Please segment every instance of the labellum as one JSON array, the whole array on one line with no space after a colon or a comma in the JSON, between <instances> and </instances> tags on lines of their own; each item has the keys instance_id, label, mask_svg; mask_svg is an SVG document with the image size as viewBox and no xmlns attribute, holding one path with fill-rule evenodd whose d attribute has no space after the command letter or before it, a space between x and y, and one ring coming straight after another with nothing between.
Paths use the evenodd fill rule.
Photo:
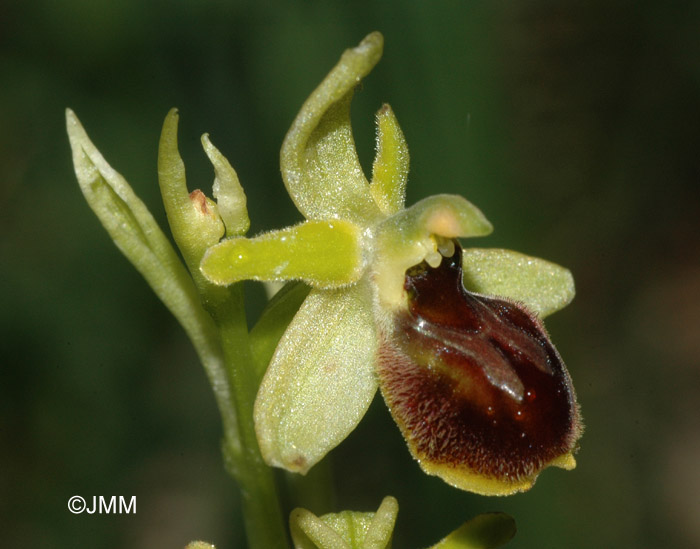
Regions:
<instances>
[{"instance_id":1,"label":"labellum","mask_svg":"<svg viewBox=\"0 0 700 549\"><path fill-rule=\"evenodd\" d=\"M406 271L404 287L408 305L395 313L392 333L383 333L379 352L378 371L382 393L413 454L426 472L440 476L454 486L483 494L504 495L529 489L541 470L550 464L570 469L575 466L573 452L582 429L573 387L563 361L549 339L542 322L522 305L505 299L474 294L464 288L462 276L462 250L456 240L453 254L438 261L424 261Z\"/></svg>"}]
</instances>

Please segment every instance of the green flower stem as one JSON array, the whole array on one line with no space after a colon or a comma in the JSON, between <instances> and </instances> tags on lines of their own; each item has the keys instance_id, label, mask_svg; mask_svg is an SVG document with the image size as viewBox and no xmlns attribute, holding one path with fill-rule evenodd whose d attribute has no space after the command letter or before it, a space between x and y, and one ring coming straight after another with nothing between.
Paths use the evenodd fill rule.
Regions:
<instances>
[{"instance_id":1,"label":"green flower stem","mask_svg":"<svg viewBox=\"0 0 700 549\"><path fill-rule=\"evenodd\" d=\"M219 241L224 234L225 228L218 206L200 191L188 192L184 164L178 152L177 139L178 112L174 109L169 112L164 123L159 148L159 182L164 204L173 236L189 269L203 305L213 319L222 351L228 394L228 406L220 406L224 424L233 427L225 430L223 445L224 458L227 469L239 484L249 546L253 549L282 548L288 545L273 471L265 464L261 456L254 427L253 408L261 376L252 354L244 308L242 284L235 284L225 288L211 283L202 276L199 266L206 249ZM224 201L229 233L245 232L249 226L245 204L245 198L234 171L205 136L203 145L215 168L216 178L214 188Z\"/></svg>"},{"instance_id":2,"label":"green flower stem","mask_svg":"<svg viewBox=\"0 0 700 549\"><path fill-rule=\"evenodd\" d=\"M231 285L229 299L211 307L210 311L219 330L230 391L236 411L237 437L224 437L223 446L224 459L228 471L239 483L241 493L245 525L250 549L274 549L288 546L285 524L279 502L278 492L273 471L264 461L260 453L254 426L253 409L260 379L251 351L243 300L243 283Z\"/></svg>"},{"instance_id":3,"label":"green flower stem","mask_svg":"<svg viewBox=\"0 0 700 549\"><path fill-rule=\"evenodd\" d=\"M318 463L305 475L290 473L285 474L289 506L293 508L302 507L312 509L318 513L330 512L336 509L336 493L334 487L334 477L333 456L329 455Z\"/></svg>"}]
</instances>

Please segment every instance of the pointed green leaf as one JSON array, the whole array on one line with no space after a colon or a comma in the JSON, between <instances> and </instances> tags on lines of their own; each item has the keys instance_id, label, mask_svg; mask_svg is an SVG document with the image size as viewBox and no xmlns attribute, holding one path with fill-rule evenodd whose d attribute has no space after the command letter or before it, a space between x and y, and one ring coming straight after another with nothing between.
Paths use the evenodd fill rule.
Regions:
<instances>
[{"instance_id":1,"label":"pointed green leaf","mask_svg":"<svg viewBox=\"0 0 700 549\"><path fill-rule=\"evenodd\" d=\"M432 549L491 549L502 546L513 538L516 532L515 521L509 516L503 513L485 513L471 519L431 548Z\"/></svg>"},{"instance_id":2,"label":"pointed green leaf","mask_svg":"<svg viewBox=\"0 0 700 549\"><path fill-rule=\"evenodd\" d=\"M405 139L397 120L390 106L386 103L376 115L377 129L377 151L373 167L373 172L370 190L373 198L382 212L387 215L391 215L401 210L404 206L406 186L409 168L409 154Z\"/></svg>"},{"instance_id":3,"label":"pointed green leaf","mask_svg":"<svg viewBox=\"0 0 700 549\"><path fill-rule=\"evenodd\" d=\"M171 245L144 204L135 194L125 179L110 166L89 139L82 126L73 112L67 109L67 127L73 154L74 167L82 191L87 201L117 246L146 279L157 294L184 325L187 316L184 312L193 309L200 310L199 299L192 281Z\"/></svg>"},{"instance_id":4,"label":"pointed green leaf","mask_svg":"<svg viewBox=\"0 0 700 549\"><path fill-rule=\"evenodd\" d=\"M66 109L67 129L72 150L74 167L81 190L88 203L119 248L140 271L152 268L154 262L161 264L157 266L175 270L183 268L171 245L144 204L135 194L124 178L110 166L91 141L73 111ZM153 253L153 258L146 256Z\"/></svg>"},{"instance_id":5,"label":"pointed green leaf","mask_svg":"<svg viewBox=\"0 0 700 549\"><path fill-rule=\"evenodd\" d=\"M234 411L223 364L223 355L213 320L204 310L192 279L172 246L161 230L144 204L135 194L124 178L111 167L90 140L74 113L68 108L66 112L68 134L72 150L75 172L82 191L89 205L119 249L142 275L161 300L182 325L192 342L205 368L224 416L232 419L225 424L227 439L234 442L237 438L237 429Z\"/></svg>"},{"instance_id":6,"label":"pointed green leaf","mask_svg":"<svg viewBox=\"0 0 700 549\"><path fill-rule=\"evenodd\" d=\"M360 421L372 400L377 387L374 371L376 347L376 337L370 304L371 300L370 290L365 282L340 290L312 290L282 338L263 380L255 404L255 425L262 454L268 464L284 468L290 471L305 473L348 435Z\"/></svg>"},{"instance_id":7,"label":"pointed green leaf","mask_svg":"<svg viewBox=\"0 0 700 549\"><path fill-rule=\"evenodd\" d=\"M509 250L497 249L466 248L463 255L464 283L468 290L479 293L504 297L520 302L543 318L569 304L575 295L574 281L570 271L554 263Z\"/></svg>"},{"instance_id":8,"label":"pointed green leaf","mask_svg":"<svg viewBox=\"0 0 700 549\"><path fill-rule=\"evenodd\" d=\"M225 225L227 237L243 236L248 230L250 225L248 214L246 197L236 172L228 161L210 141L208 134L204 134L201 139L203 147L215 170L215 180L213 186L213 195L217 202L219 213Z\"/></svg>"},{"instance_id":9,"label":"pointed green leaf","mask_svg":"<svg viewBox=\"0 0 700 549\"><path fill-rule=\"evenodd\" d=\"M369 192L369 186L357 157L350 121L350 105L354 88L372 69L381 56L384 41L380 33L369 34L356 48L345 51L338 63L305 102L285 138L281 152L281 171L287 190L301 213L309 219L342 218L364 223L378 218L379 211Z\"/></svg>"},{"instance_id":10,"label":"pointed green leaf","mask_svg":"<svg viewBox=\"0 0 700 549\"><path fill-rule=\"evenodd\" d=\"M362 237L360 228L352 223L341 220L328 221L308 221L295 226L267 233L253 239L241 238L229 239L209 248L201 263L201 270L209 281L221 285L227 285L240 280L302 280L312 286L320 288L340 287L357 281L361 277L364 267L361 242Z\"/></svg>"}]
</instances>

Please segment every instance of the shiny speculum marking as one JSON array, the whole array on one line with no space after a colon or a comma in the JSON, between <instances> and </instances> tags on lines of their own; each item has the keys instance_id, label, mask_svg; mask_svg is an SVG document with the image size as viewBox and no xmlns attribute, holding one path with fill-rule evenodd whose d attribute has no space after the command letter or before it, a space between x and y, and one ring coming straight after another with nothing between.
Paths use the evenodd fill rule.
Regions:
<instances>
[{"instance_id":1,"label":"shiny speculum marking","mask_svg":"<svg viewBox=\"0 0 700 549\"><path fill-rule=\"evenodd\" d=\"M577 407L569 375L558 353L550 341L540 320L520 305L502 299L469 293L462 284L461 247L455 240L455 253L434 269L424 262L406 271L405 287L408 297L408 309L397 314L393 335L385 339L380 352L379 372L383 392L393 414L418 459L452 467L506 482L514 482L535 475L553 459L571 452L580 432Z\"/></svg>"}]
</instances>

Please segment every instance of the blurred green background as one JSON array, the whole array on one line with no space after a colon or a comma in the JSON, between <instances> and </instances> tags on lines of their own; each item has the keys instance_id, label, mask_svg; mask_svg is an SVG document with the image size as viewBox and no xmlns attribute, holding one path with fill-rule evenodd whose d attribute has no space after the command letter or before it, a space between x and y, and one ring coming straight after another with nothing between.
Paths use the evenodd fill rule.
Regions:
<instances>
[{"instance_id":1,"label":"blurred green background","mask_svg":"<svg viewBox=\"0 0 700 549\"><path fill-rule=\"evenodd\" d=\"M362 162L371 166L374 112L386 101L393 105L413 154L408 202L439 192L461 193L482 208L497 230L476 245L511 248L560 263L572 269L579 289L573 305L548 319L548 327L573 376L586 423L576 471L547 470L530 493L497 500L459 492L419 472L380 398L357 430L333 454L338 508L375 509L385 494L397 496L400 506L395 548L429 546L469 516L497 509L514 515L519 529L513 548L700 547L700 157L700 5L696 2L526 2L406 1L304 2L29 0L0 6L0 192L1 230L0 529L5 547L180 547L199 537L226 547L244 547L236 489L223 471L219 450L220 424L207 381L183 332L115 248L83 200L73 174L64 123L64 108L73 108L108 161L125 176L161 222L165 222L156 183L156 148L162 120L172 105L181 109L180 144L191 187L209 190L214 175L198 142L204 131L234 165L248 194L253 233L299 220L282 186L278 166L279 145L299 106L342 53L373 29L384 32L385 56L356 97L353 115ZM71 515L66 500L74 496L137 496L137 515ZM252 285L251 315L261 307L260 290Z\"/></svg>"}]
</instances>

